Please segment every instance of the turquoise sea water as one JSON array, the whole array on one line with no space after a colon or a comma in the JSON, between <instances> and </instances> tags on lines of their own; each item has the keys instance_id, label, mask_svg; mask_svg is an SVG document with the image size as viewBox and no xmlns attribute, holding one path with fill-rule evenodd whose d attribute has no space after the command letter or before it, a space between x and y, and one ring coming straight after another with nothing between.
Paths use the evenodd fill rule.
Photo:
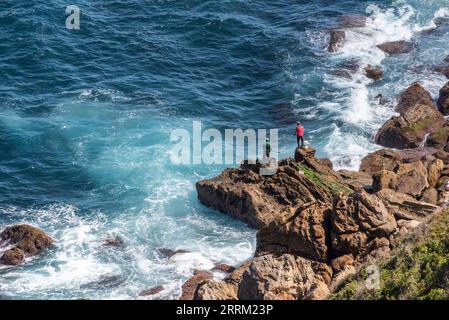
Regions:
<instances>
[{"instance_id":1,"label":"turquoise sea water","mask_svg":"<svg viewBox=\"0 0 449 320\"><path fill-rule=\"evenodd\" d=\"M5 299L137 299L140 291L160 284L166 289L154 298L177 298L182 284L196 269L209 269L218 261L236 265L253 255L256 233L240 223L201 205L197 200L194 183L199 179L216 175L225 167L213 165L174 165L169 158L171 130L179 128L191 129L193 121L202 121L206 128L280 128L280 157L291 155L296 142L292 133L296 119L304 121L308 141L319 149L319 155L329 157L336 167L357 169L362 156L378 147L372 143L373 134L393 112L390 106L379 106L374 97L381 93L392 103L399 92L413 81L420 80L435 95L447 79L432 72L432 65L440 64L449 53L449 1L387 1L221 0L163 1L125 0L27 1L2 0L0 4L0 230L9 224L30 223L43 229L56 239L54 248L18 267L0 267L0 298ZM327 54L328 30L337 23L337 17L345 12L369 15L367 27L348 30L346 44L338 54ZM381 64L386 74L381 82L372 83L359 71L349 80L336 71L342 64L355 60L360 66ZM394 40L413 40L418 48L410 54L388 57L375 47L378 43ZM81 9L80 31L65 29L65 6L76 3ZM158 254L157 248L184 249L190 252L167 261ZM122 248L104 247L104 240L112 237L121 237L126 245ZM436 22L442 26L430 33Z\"/></svg>"}]
</instances>

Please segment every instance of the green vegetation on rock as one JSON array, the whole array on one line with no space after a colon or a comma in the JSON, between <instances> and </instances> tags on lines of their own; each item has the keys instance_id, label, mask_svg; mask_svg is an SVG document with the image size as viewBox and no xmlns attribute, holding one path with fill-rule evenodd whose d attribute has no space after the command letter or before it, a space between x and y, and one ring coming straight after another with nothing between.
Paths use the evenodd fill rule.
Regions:
<instances>
[{"instance_id":1,"label":"green vegetation on rock","mask_svg":"<svg viewBox=\"0 0 449 320\"><path fill-rule=\"evenodd\" d=\"M400 299L423 300L449 299L449 209L433 217L431 221L425 222L413 232L404 238L388 260L380 262L380 289L368 290L365 285L366 273L364 269L357 275L347 280L340 290L333 294L330 299Z\"/></svg>"},{"instance_id":2,"label":"green vegetation on rock","mask_svg":"<svg viewBox=\"0 0 449 320\"><path fill-rule=\"evenodd\" d=\"M332 181L308 167L302 164L296 163L295 164L298 170L304 172L304 176L312 182L320 186L329 191L332 195L336 195L341 192L347 195L354 193L350 188L336 181Z\"/></svg>"}]
</instances>

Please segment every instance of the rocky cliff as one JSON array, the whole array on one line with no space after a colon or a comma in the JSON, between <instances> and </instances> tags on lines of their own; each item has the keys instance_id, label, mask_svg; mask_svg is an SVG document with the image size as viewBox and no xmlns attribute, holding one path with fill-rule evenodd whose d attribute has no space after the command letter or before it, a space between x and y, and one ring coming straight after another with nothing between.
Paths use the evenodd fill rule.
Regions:
<instances>
[{"instance_id":1,"label":"rocky cliff","mask_svg":"<svg viewBox=\"0 0 449 320\"><path fill-rule=\"evenodd\" d=\"M199 200L205 205L238 219L257 229L257 244L254 257L237 268L221 281L209 279L196 283L193 299L279 299L292 300L350 296L341 286L347 286L348 279L361 274L367 264L384 260L398 254L404 238L412 231L439 214L449 203L449 192L442 188L449 179L449 122L445 117L449 112L449 82L440 91L438 97L434 97L419 83L414 83L400 94L395 110L398 114L387 121L379 130L373 139L384 148L368 155L362 161L359 171L334 170L329 160L316 158L314 148L297 149L293 158L280 160L275 176L264 176L259 174L260 166L243 164L239 169L227 169L216 178L199 181L196 186ZM364 27L366 20L363 16L341 16L339 24L330 30L329 52L336 52L344 45L347 29ZM390 55L409 52L415 49L414 43L400 41L381 44L377 47ZM363 69L366 76L374 80L382 79L383 68L368 65ZM335 72L350 76L362 67L356 63L348 63ZM380 94L379 101L384 101Z\"/></svg>"}]
</instances>

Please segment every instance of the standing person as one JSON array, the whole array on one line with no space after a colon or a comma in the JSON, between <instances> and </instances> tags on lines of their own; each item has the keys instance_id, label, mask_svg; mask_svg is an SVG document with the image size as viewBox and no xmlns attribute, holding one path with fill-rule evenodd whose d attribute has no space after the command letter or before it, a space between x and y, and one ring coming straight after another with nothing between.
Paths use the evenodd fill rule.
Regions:
<instances>
[{"instance_id":1,"label":"standing person","mask_svg":"<svg viewBox=\"0 0 449 320\"><path fill-rule=\"evenodd\" d=\"M270 156L271 150L271 146L269 138L266 138L265 149L265 154L268 159Z\"/></svg>"},{"instance_id":2,"label":"standing person","mask_svg":"<svg viewBox=\"0 0 449 320\"><path fill-rule=\"evenodd\" d=\"M297 122L296 131L297 143L297 147L302 149L303 147L304 149L304 128L300 122L299 121Z\"/></svg>"}]
</instances>

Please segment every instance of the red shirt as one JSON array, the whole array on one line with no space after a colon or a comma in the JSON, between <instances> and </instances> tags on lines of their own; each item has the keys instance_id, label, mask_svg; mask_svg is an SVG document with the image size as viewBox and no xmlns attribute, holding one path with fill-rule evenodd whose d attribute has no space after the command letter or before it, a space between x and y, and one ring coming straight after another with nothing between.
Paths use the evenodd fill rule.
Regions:
<instances>
[{"instance_id":1,"label":"red shirt","mask_svg":"<svg viewBox=\"0 0 449 320\"><path fill-rule=\"evenodd\" d=\"M298 125L296 128L296 133L297 137L303 137L304 135L304 127L302 125Z\"/></svg>"}]
</instances>

